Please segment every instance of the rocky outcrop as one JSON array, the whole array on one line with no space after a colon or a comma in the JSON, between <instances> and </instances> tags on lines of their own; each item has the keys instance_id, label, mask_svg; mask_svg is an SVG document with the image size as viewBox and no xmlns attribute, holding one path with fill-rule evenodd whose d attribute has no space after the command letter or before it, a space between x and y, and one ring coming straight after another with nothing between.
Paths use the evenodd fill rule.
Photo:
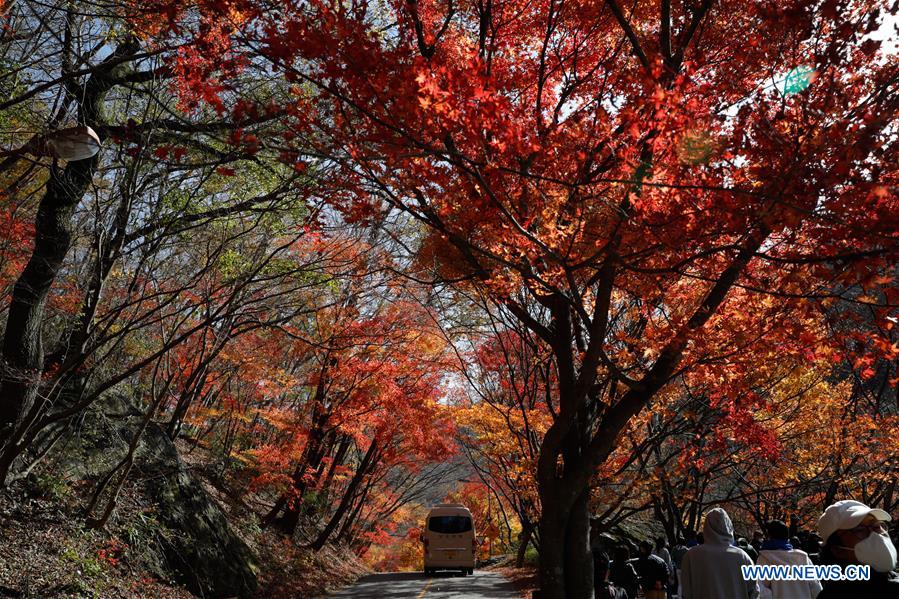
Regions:
<instances>
[{"instance_id":1,"label":"rocky outcrop","mask_svg":"<svg viewBox=\"0 0 899 599\"><path fill-rule=\"evenodd\" d=\"M144 433L137 451L130 479L137 484L143 501L151 507L156 528L155 535L163 563L159 564L161 576L172 577L197 596L210 598L227 597L251 597L257 588L257 561L251 550L232 530L222 509L208 494L199 480L192 474L179 455L176 447L160 427L151 423ZM111 395L87 412L63 446L55 451L57 466L71 480L100 478L124 456L141 420L141 413L123 395Z\"/></svg>"}]
</instances>

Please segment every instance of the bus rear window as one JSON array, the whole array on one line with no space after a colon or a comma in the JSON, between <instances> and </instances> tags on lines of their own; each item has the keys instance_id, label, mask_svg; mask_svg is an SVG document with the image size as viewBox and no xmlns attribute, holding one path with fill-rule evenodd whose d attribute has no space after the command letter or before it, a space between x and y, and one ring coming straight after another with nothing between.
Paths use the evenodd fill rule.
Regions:
<instances>
[{"instance_id":1,"label":"bus rear window","mask_svg":"<svg viewBox=\"0 0 899 599\"><path fill-rule=\"evenodd\" d=\"M470 518L466 516L434 516L429 519L428 529L433 532L443 534L455 534L472 531L472 523Z\"/></svg>"}]
</instances>

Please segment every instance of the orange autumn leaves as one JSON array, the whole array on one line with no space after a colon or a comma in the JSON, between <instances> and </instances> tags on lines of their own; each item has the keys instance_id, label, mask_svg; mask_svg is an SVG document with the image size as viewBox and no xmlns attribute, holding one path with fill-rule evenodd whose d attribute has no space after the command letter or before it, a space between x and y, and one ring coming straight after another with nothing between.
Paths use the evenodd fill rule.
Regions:
<instances>
[{"instance_id":1,"label":"orange autumn leaves","mask_svg":"<svg viewBox=\"0 0 899 599\"><path fill-rule=\"evenodd\" d=\"M716 501L729 496L736 507L763 503L775 511L793 505L794 515L806 524L816 518L832 484L842 496L861 496L892 479L899 429L899 416L860 405L851 381L835 382L827 361L810 368L783 360L769 368L766 374L759 373L748 387L715 387L715 380L704 382L696 379L685 385L673 385L651 408L632 423L615 454L598 474L598 490L593 496L598 505L607 505L620 500L621 485L630 482L626 504L633 507L669 491L685 515L691 502Z\"/></svg>"},{"instance_id":2,"label":"orange autumn leaves","mask_svg":"<svg viewBox=\"0 0 899 599\"><path fill-rule=\"evenodd\" d=\"M791 402L808 371L819 377L844 360L846 343L863 380L874 376L877 360L895 360L896 285L891 276L897 252L897 142L885 115L895 114L895 59L852 44L870 29L869 14L886 2L853 2L831 16L802 1L718 2L693 39L687 35L692 8L675 4L682 17L673 39L663 40L657 2L638 2L626 13L629 35L604 3L507 0L492 3L490 16L477 1L451 7L439 1L347 4L319 0L263 13L255 1L198 2L185 12L172 3L156 4L161 19L152 33L172 32L194 39L172 62L185 111L204 106L237 116L235 77L251 63L286 80L282 97L291 133L256 142L277 145L284 157L306 152L318 161L327 204L352 224L378 224L398 213L421 226L410 245L415 266L501 303L523 295L536 303L529 315L543 325L550 297L566 303L546 328L556 332L561 311L580 320L563 344L576 363L586 355L584 331L592 328L600 284L611 286L609 327L598 329L611 391L624 390L650 373L669 347L681 347L668 387L650 400L648 414L665 413L700 426L676 408L687 385L706 403L708 438L700 456L684 436L680 464L704 470L717 459L737 455L747 467L812 458L794 438L821 438L788 419L824 414L834 427L848 390L825 381L803 391L801 407ZM396 333L409 325L394 313L395 326L357 311L335 317L323 310L316 342L359 338L363 345L324 351L310 343L320 369L302 371L294 385L308 390L326 380L338 401L328 407L329 423L358 442L382 433L398 440L390 458L401 459L404 451L428 452L438 435L415 423L440 421L439 410L426 401L440 387L429 364L408 359L429 349ZM523 444L515 432L531 425L538 439L551 424L558 395L549 376L544 401L522 410L478 404L456 413L483 453L509 461L504 477L530 494L536 449ZM255 455L262 470L279 471L305 447L310 409L290 419L281 408L257 412L274 439ZM814 73L798 91L785 94L775 79L800 65ZM731 285L699 331L691 327L698 309L725 281ZM873 309L856 320L837 310L840 296ZM599 475L616 477L632 456L615 453ZM390 329L390 350L366 337ZM646 421L638 418L627 432L640 442ZM613 405L601 396L591 402L598 412ZM873 430L857 429L852 436L872 438ZM784 471L777 480L787 484L797 476ZM301 119L296 106L315 107ZM730 280L721 273L742 264Z\"/></svg>"}]
</instances>

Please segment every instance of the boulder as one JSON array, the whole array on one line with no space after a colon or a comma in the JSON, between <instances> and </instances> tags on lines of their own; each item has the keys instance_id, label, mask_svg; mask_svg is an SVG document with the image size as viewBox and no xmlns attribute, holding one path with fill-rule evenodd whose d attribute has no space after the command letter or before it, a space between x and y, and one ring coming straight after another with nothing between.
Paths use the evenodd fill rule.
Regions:
<instances>
[{"instance_id":1,"label":"boulder","mask_svg":"<svg viewBox=\"0 0 899 599\"><path fill-rule=\"evenodd\" d=\"M129 479L138 485L144 502L151 506L158 527L156 537L163 560L161 576L170 577L197 596L209 598L250 597L256 591L258 567L256 557L244 541L232 530L222 509L211 497L182 460L175 445L158 425L151 423L143 434ZM66 443L55 451L57 464L69 479L99 479L126 455L129 443L141 422L142 414L124 394L109 394L85 413L72 435L67 435Z\"/></svg>"}]
</instances>

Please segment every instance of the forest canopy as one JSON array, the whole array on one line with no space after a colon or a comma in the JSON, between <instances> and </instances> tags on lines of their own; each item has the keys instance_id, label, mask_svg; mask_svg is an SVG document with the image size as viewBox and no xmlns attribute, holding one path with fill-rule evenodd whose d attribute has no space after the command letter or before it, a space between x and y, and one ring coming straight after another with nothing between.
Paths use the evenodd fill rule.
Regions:
<instances>
[{"instance_id":1,"label":"forest canopy","mask_svg":"<svg viewBox=\"0 0 899 599\"><path fill-rule=\"evenodd\" d=\"M773 1L413 0L404 1L119 0L85 3L8 0L0 5L0 133L4 158L0 168L0 484L13 487L51 464L60 447L113 395L124 396L140 416L112 465L89 481L81 518L94 529L115 526L120 491L127 489L143 446L158 427L171 442L199 447L264 529L312 551L339 545L380 568L419 567L418 527L428 504L455 499L471 506L479 530L523 562L530 546L537 550L542 597L591 597L590 527L606 530L648 513L671 540L698 526L705 509L724 503L750 528L779 517L808 528L833 500L850 496L889 511L896 508L899 202L897 191L899 84L896 3L876 0ZM67 161L50 148L54 134L72 127L91 127L103 146L93 157Z\"/></svg>"}]
</instances>

